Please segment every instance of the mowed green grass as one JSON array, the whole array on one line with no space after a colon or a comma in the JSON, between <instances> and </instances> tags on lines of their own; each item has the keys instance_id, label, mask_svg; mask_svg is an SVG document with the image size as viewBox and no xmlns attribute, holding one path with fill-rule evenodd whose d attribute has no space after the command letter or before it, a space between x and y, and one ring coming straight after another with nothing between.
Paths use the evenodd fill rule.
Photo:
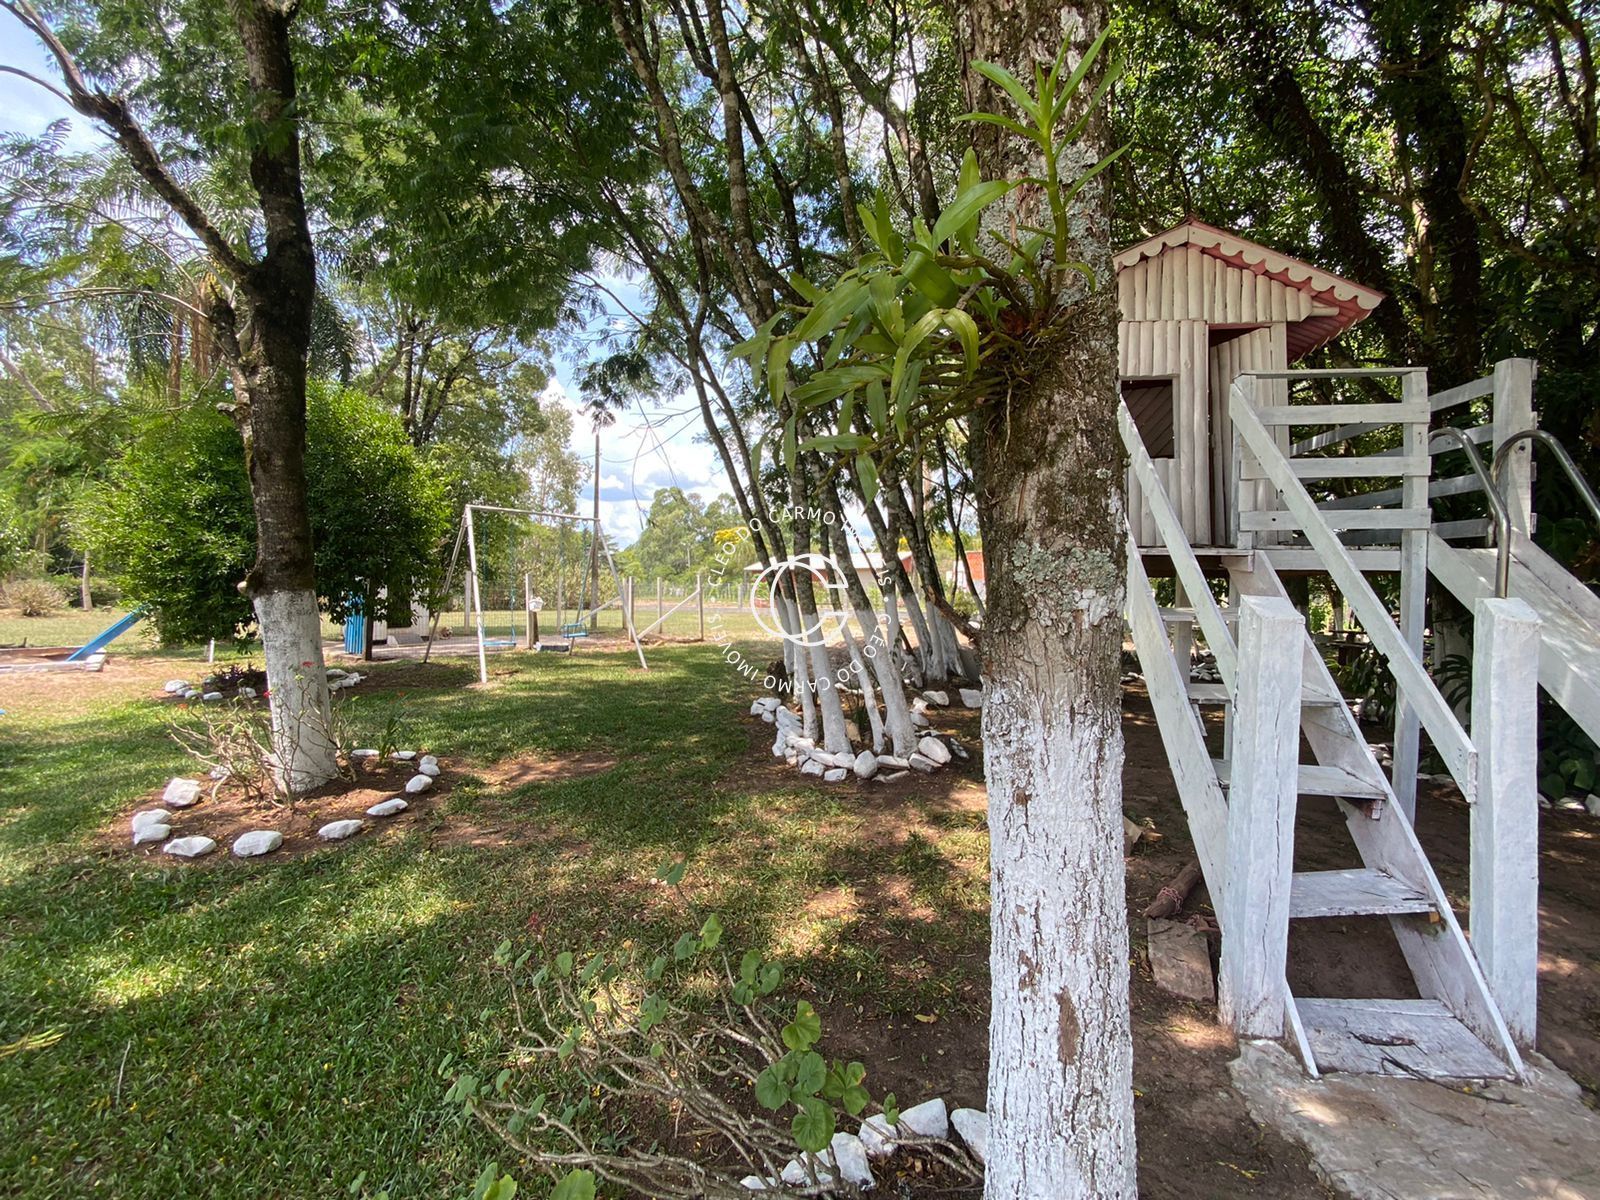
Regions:
<instances>
[{"instance_id":1,"label":"mowed green grass","mask_svg":"<svg viewBox=\"0 0 1600 1200\"><path fill-rule=\"evenodd\" d=\"M356 1178L397 1198L465 1195L484 1161L514 1157L445 1105L437 1066L447 1056L493 1071L509 1050L505 997L490 962L502 938L525 944L535 916L550 949L667 943L713 908L728 922L730 945L760 947L786 960L799 995L876 1014L951 1013L959 995L977 995L963 961L981 971L986 861L981 819L931 807L947 836L862 845L860 793L805 785L797 775L752 772L744 713L753 691L710 645L655 647L646 674L626 651L584 647L574 657L504 653L492 659L489 687L473 686L475 662L378 664L346 703L353 732L370 742L393 716L405 741L439 754L456 789L439 809L294 861L212 859L183 866L132 854L120 837L130 805L184 767L158 705L125 685L72 705L9 703L1 680L0 824L0 1194L25 1197L304 1197L342 1195ZM617 764L594 775L505 789L470 771L522 753L547 758L590 753L614 755ZM890 913L811 902L854 881L894 877L904 882ZM658 868L684 858L698 912L652 882ZM535 1174L520 1171L528 1196L546 1192ZM750 645L749 656L764 662L771 646Z\"/></svg>"}]
</instances>

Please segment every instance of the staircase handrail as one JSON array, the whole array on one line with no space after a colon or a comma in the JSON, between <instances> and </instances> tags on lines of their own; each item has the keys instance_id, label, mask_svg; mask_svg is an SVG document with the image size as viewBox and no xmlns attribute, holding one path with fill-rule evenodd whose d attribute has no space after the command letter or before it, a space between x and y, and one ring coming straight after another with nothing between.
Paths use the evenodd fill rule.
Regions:
<instances>
[{"instance_id":1,"label":"staircase handrail","mask_svg":"<svg viewBox=\"0 0 1600 1200\"><path fill-rule=\"evenodd\" d=\"M1510 517L1505 501L1499 490L1496 477L1485 466L1475 444L1463 430L1453 425L1432 431L1429 438L1430 450L1434 439L1442 438L1455 442L1464 453L1471 471L1478 479L1489 502L1495 531L1494 542L1497 548L1495 594L1499 598L1506 598L1509 593L1510 565ZM1498 452L1495 460L1498 468L1500 458Z\"/></svg>"},{"instance_id":2,"label":"staircase handrail","mask_svg":"<svg viewBox=\"0 0 1600 1200\"><path fill-rule=\"evenodd\" d=\"M1477 792L1477 751L1459 720L1401 634L1385 606L1324 516L1254 411L1250 390L1254 381L1247 375L1238 378L1230 390L1228 413L1240 437L1299 524L1300 529L1355 612L1375 647L1385 658L1401 692L1415 710L1465 798L1471 803Z\"/></svg>"},{"instance_id":3,"label":"staircase handrail","mask_svg":"<svg viewBox=\"0 0 1600 1200\"><path fill-rule=\"evenodd\" d=\"M1516 433L1505 439L1495 452L1491 468L1491 479L1497 488L1510 451L1522 440L1535 441L1544 444L1551 452L1593 515L1596 523L1600 525L1600 499L1572 458L1563 443L1547 430L1531 428Z\"/></svg>"},{"instance_id":4,"label":"staircase handrail","mask_svg":"<svg viewBox=\"0 0 1600 1200\"><path fill-rule=\"evenodd\" d=\"M1119 400L1118 413L1119 428L1134 472L1177 575L1184 586L1225 686L1232 687L1235 679L1237 656L1234 640L1196 557L1182 529L1182 525L1125 403Z\"/></svg>"}]
</instances>

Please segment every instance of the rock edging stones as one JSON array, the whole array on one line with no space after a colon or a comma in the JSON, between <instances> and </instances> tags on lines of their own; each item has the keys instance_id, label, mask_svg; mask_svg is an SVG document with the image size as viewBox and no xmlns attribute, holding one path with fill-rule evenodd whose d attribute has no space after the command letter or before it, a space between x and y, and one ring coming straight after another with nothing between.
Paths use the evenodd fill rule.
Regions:
<instances>
[{"instance_id":1,"label":"rock edging stones","mask_svg":"<svg viewBox=\"0 0 1600 1200\"><path fill-rule=\"evenodd\" d=\"M907 758L852 746L848 749L832 753L804 735L801 714L785 706L777 696L762 696L753 701L748 712L775 727L772 755L784 760L804 774L831 783L842 782L854 775L858 779L892 781L913 770L929 774L950 763L954 758L967 759L969 753L954 737L930 731L926 711L931 704L949 705L948 693L928 690L912 700L912 716L920 731L916 748Z\"/></svg>"},{"instance_id":2,"label":"rock edging stones","mask_svg":"<svg viewBox=\"0 0 1600 1200\"><path fill-rule=\"evenodd\" d=\"M899 1112L897 1124L891 1125L882 1113L864 1119L857 1133L836 1132L827 1151L789 1160L776 1180L753 1175L741 1179L741 1185L752 1193L808 1184L814 1172L817 1182L825 1188L837 1179L849 1188L848 1194L869 1190L876 1184L870 1163L884 1161L894 1156L902 1145L914 1145L920 1141L952 1142L952 1130L979 1164L986 1163L988 1118L985 1111L967 1108L949 1110L943 1098L935 1098Z\"/></svg>"}]
</instances>

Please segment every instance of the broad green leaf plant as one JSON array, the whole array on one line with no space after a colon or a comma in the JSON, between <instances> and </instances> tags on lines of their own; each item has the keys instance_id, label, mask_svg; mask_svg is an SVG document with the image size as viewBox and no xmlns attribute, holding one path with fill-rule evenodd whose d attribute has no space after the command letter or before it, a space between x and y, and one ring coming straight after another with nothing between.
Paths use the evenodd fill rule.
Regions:
<instances>
[{"instance_id":1,"label":"broad green leaf plant","mask_svg":"<svg viewBox=\"0 0 1600 1200\"><path fill-rule=\"evenodd\" d=\"M461 1070L451 1057L438 1070L452 1080L445 1100L488 1127L528 1161L558 1181L555 1197L590 1198L601 1183L661 1197L737 1197L748 1193L741 1180L750 1174L775 1182L789 1162L801 1162L806 1179L777 1191L788 1196L822 1195L826 1188L826 1151L845 1120L861 1118L873 1103L864 1063L826 1057L821 1016L807 1000L779 1001L783 966L754 948L736 954L724 946L725 927L715 912L655 954L634 946L586 958L569 949L538 955L503 941L494 955L509 984L518 1043L493 1075ZM982 1171L966 1152L942 1140L906 1138L957 1174L977 1179ZM473 1199L514 1195L515 1182L491 1163L478 1180ZM683 862L660 870L656 881L682 896ZM873 1107L894 1127L900 1116L892 1093Z\"/></svg>"},{"instance_id":2,"label":"broad green leaf plant","mask_svg":"<svg viewBox=\"0 0 1600 1200\"><path fill-rule=\"evenodd\" d=\"M798 275L790 281L808 304L780 311L729 352L746 361L783 417L781 452L791 471L800 452L818 452L853 465L869 502L877 491L877 453L915 444L919 436L1006 394L1011 383L1073 318L1072 290L1098 285L1088 264L1062 257L1069 244L1068 209L1077 192L1121 157L1116 150L1070 181L1062 178L1063 155L1076 143L1119 72L1108 69L1086 103L1079 94L1092 64L1105 50L1103 33L1071 73L1063 75L1066 47L1050 67L1036 67L1032 93L1012 73L990 63L975 69L1001 88L1019 116L977 111L965 117L1036 146L1043 174L984 181L972 149L962 159L954 197L931 227L918 217L906 233L896 226L885 195L858 208L868 244L856 265L825 289ZM1014 189L1038 187L1048 203L1050 226L984 224L984 213ZM795 361L805 347L810 360Z\"/></svg>"}]
</instances>

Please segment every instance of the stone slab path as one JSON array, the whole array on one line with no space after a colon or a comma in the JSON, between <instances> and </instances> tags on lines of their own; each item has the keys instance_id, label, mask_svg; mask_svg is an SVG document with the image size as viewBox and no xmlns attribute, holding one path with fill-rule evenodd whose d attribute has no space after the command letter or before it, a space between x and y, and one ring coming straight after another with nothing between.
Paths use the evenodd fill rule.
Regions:
<instances>
[{"instance_id":1,"label":"stone slab path","mask_svg":"<svg viewBox=\"0 0 1600 1200\"><path fill-rule=\"evenodd\" d=\"M1273 1043L1245 1042L1230 1070L1253 1118L1306 1147L1316 1171L1335 1191L1354 1200L1600 1200L1600 1117L1583 1103L1581 1091L1571 1078L1538 1055L1529 1056L1530 1084L1495 1083L1453 1087L1412 1079L1342 1075L1310 1079L1290 1052Z\"/></svg>"}]
</instances>

